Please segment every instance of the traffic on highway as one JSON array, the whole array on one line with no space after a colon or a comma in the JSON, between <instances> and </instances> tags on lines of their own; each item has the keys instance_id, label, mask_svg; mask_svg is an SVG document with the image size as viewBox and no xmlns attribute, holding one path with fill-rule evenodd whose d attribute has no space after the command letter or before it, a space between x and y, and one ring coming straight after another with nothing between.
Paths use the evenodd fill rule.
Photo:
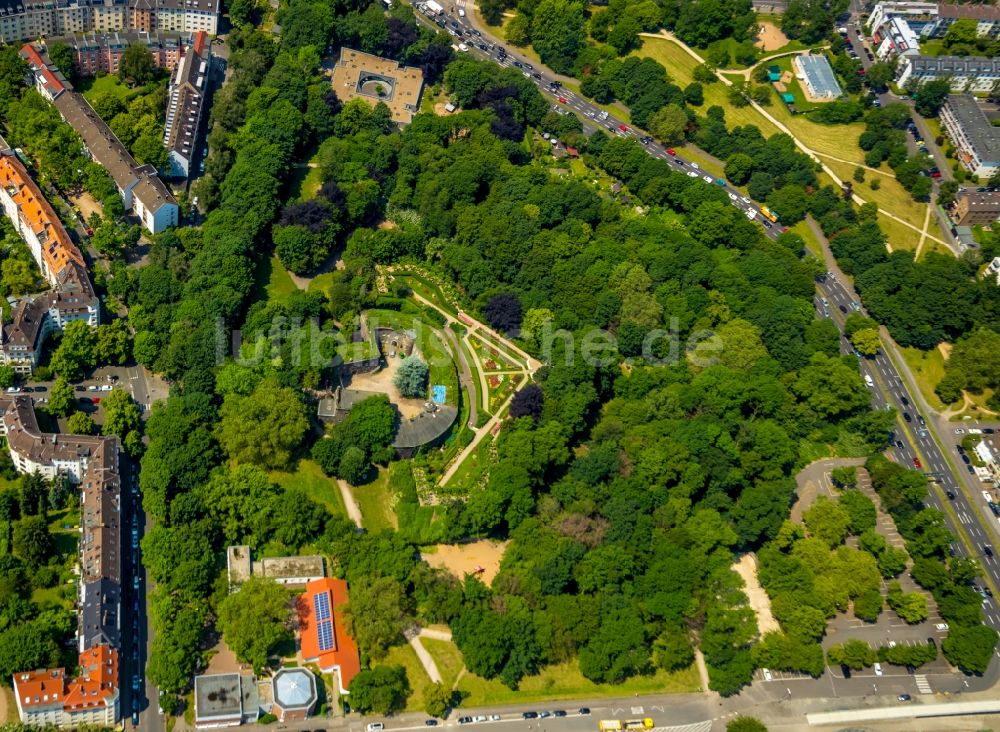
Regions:
<instances>
[{"instance_id":1,"label":"traffic on highway","mask_svg":"<svg viewBox=\"0 0 1000 732\"><path fill-rule=\"evenodd\" d=\"M1000 609L991 596L1000 589L1000 559L993 553L992 542L1000 524L984 525L995 520L989 498L983 491L961 486L953 467L943 453L890 357L881 351L875 358L861 359L861 372L871 387L875 408L895 408L899 416L890 452L898 462L926 473L933 486L929 492L931 504L944 512L952 532L959 539L952 549L957 557L971 553L963 545L963 539L968 543L972 556L980 562L986 576L985 587L981 588L986 621L992 627L1000 631ZM458 51L484 56L500 66L517 68L537 85L543 94L553 99L555 111L577 113L586 132L605 129L610 133L635 139L644 145L649 154L667 161L678 171L703 179L706 185L720 185L734 204L750 219L758 221L772 240L785 230L767 208L756 203L722 179L714 178L693 161L664 146L582 97L565 88L547 69L537 69L530 61L499 43L493 42L472 25L463 7L449 14L436 1L416 4L425 22L432 22L454 37ZM820 317L832 317L842 332L844 319L852 312L864 312L858 297L842 278L830 272L818 282L817 310ZM848 40L865 54L855 23L850 23ZM841 333L845 353L854 353L854 348ZM864 56L862 63L866 68L873 60ZM886 94L884 102L899 100ZM916 128L909 130L916 143ZM976 499L983 505L972 506Z\"/></svg>"},{"instance_id":2,"label":"traffic on highway","mask_svg":"<svg viewBox=\"0 0 1000 732\"><path fill-rule=\"evenodd\" d=\"M964 532L973 548L973 557L979 561L987 578L987 587L983 590L984 616L991 627L1000 630L1000 609L991 596L1000 584L1000 565L992 547L992 538L1000 524L985 528L979 519L981 511L986 521L996 521L981 490L963 490L951 466L933 437L926 418L921 412L890 357L882 349L874 358L859 358L862 374L871 380L874 407L879 408L895 408L898 414L897 427L893 437L892 453L900 464L925 472L933 485L929 493L929 503L944 512L951 531L960 538ZM844 319L852 312L865 313L853 291L835 274L827 273L818 284L817 310L821 316L831 317L842 331ZM969 555L960 541L951 547L956 556ZM842 345L845 353L855 352L849 340L842 335ZM952 509L960 525L955 525L948 509ZM979 511L972 505L975 498L980 502Z\"/></svg>"},{"instance_id":3,"label":"traffic on highway","mask_svg":"<svg viewBox=\"0 0 1000 732\"><path fill-rule=\"evenodd\" d=\"M778 218L764 206L757 204L722 178L715 177L703 169L698 162L686 159L675 150L662 145L647 134L632 127L582 96L564 87L561 82L548 76L548 70L536 69L532 63L512 50L483 36L481 32L472 26L463 7L455 16L449 16L437 2L420 2L415 6L426 22L432 22L456 39L455 47L458 51L485 57L502 67L519 69L525 77L532 80L543 94L554 101L554 111L561 113L573 112L579 116L584 129L588 133L600 129L612 134L635 139L645 146L649 154L667 161L676 171L686 173L689 177L702 179L706 185L718 185L727 193L730 203L738 208L748 219L759 222L769 238L775 239L786 229L778 222Z\"/></svg>"}]
</instances>

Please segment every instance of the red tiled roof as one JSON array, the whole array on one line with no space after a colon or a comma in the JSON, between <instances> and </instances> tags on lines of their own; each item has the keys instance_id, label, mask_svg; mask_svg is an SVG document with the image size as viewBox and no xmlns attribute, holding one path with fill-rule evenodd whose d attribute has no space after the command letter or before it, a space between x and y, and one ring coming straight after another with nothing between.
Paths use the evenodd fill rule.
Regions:
<instances>
[{"instance_id":1,"label":"red tiled roof","mask_svg":"<svg viewBox=\"0 0 1000 732\"><path fill-rule=\"evenodd\" d=\"M195 37L193 49L195 54L203 58L206 47L207 34L203 31L199 31Z\"/></svg>"},{"instance_id":2,"label":"red tiled roof","mask_svg":"<svg viewBox=\"0 0 1000 732\"><path fill-rule=\"evenodd\" d=\"M22 48L22 53L26 58L27 62L41 73L53 97L65 90L64 86L54 73L50 70L35 47L31 43L26 43Z\"/></svg>"},{"instance_id":3,"label":"red tiled roof","mask_svg":"<svg viewBox=\"0 0 1000 732\"><path fill-rule=\"evenodd\" d=\"M303 658L307 662L316 661L321 669L328 670L338 666L342 691L346 691L351 681L360 670L359 654L355 641L347 634L343 624L342 608L348 601L347 584L344 580L333 578L324 578L307 583L305 592L299 599L297 604L300 636L300 645ZM331 650L321 652L317 624L314 617L315 597L324 593L328 595L333 621L333 646Z\"/></svg>"},{"instance_id":4,"label":"red tiled roof","mask_svg":"<svg viewBox=\"0 0 1000 732\"><path fill-rule=\"evenodd\" d=\"M79 659L81 670L80 677L67 681L64 668L52 669L15 674L13 679L16 696L23 708L60 704L66 712L105 706L109 697L113 696L118 686L118 655L116 649L103 643L80 654Z\"/></svg>"},{"instance_id":5,"label":"red tiled roof","mask_svg":"<svg viewBox=\"0 0 1000 732\"><path fill-rule=\"evenodd\" d=\"M49 271L58 276L71 262L85 268L85 262L81 252L72 241L55 212L21 162L11 155L2 155L0 159L0 185L7 189L12 199L17 206L22 221L31 229L42 244L42 255Z\"/></svg>"}]
</instances>

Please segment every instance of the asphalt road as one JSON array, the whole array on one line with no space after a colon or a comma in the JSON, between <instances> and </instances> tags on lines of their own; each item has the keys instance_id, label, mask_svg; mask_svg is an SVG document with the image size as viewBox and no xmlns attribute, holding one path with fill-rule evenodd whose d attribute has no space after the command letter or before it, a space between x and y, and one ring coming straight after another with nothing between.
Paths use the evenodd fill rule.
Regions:
<instances>
[{"instance_id":1,"label":"asphalt road","mask_svg":"<svg viewBox=\"0 0 1000 732\"><path fill-rule=\"evenodd\" d=\"M943 511L950 530L958 537L965 537L970 545L966 548L961 540L952 545L956 556L972 556L980 561L987 583L1000 598L1000 563L997 556L988 554L986 548L991 547L999 525L989 510L981 491L988 487L978 482L971 484L959 480L932 434L934 427L922 413L891 358L882 349L876 357L859 359L862 374L871 378L874 408L895 408L898 415L891 453L901 465L925 471L930 483L929 504ZM858 297L842 274L828 274L823 282L818 283L817 311L821 317L831 317L841 330L848 314L855 311L866 314ZM1000 610L995 599L985 598L983 607L986 623L1000 631ZM987 675L991 683L996 680L998 669L996 658L998 651ZM842 344L845 353L853 353L853 348L843 335Z\"/></svg>"},{"instance_id":2,"label":"asphalt road","mask_svg":"<svg viewBox=\"0 0 1000 732\"><path fill-rule=\"evenodd\" d=\"M770 222L761 213L761 207L722 179L717 179L699 167L698 163L685 158L681 151L669 152L670 148L665 147L648 135L590 102L587 98L557 84L556 74L519 54L516 48L505 46L471 23L471 12L462 17L459 13L428 16L416 8L417 16L427 23L434 23L453 36L455 46L460 49L465 46L469 54L492 61L505 68L518 68L526 78L531 79L545 97L552 100L554 110L561 113L575 113L580 119L586 133L590 133L600 129L612 134L631 138L643 143L649 154L667 161L676 171L686 173L689 177L702 179L706 185L719 185L727 194L731 203L750 219L760 223L768 237L775 240L784 228L779 224ZM456 7L465 9L464 0L460 0Z\"/></svg>"},{"instance_id":3,"label":"asphalt road","mask_svg":"<svg viewBox=\"0 0 1000 732\"><path fill-rule=\"evenodd\" d=\"M900 417L891 452L900 463L913 467L915 458L933 481L929 503L945 512L951 532L967 541L972 555L980 560L992 591L1000 600L1000 559L987 554L983 547L989 546L1000 525L986 526L972 507L976 494L971 486L960 482L924 422L925 418L913 406L914 402L890 358L880 351L879 356L861 361L862 373L873 378L873 403L876 408L895 407ZM460 0L450 12L429 18L417 9L417 14L425 23L434 22L454 36L456 45L463 42L471 53L506 67L515 66L535 82L542 94L557 101L554 106L578 114L586 132L603 126L618 134L640 139L641 133L592 104L587 99L564 88L554 88L549 83L556 75L496 41L471 24L471 13L459 14L457 8L465 8L464 0ZM858 297L841 274L818 284L817 310L820 316L832 317L841 330L847 315L854 309L864 313ZM654 140L644 143L649 154L669 161L679 170L696 175L693 163L677 155L672 156ZM726 184L725 188L732 202L745 212L754 210L757 221L761 221L760 207ZM984 614L989 625L1000 631L1000 608L995 600L985 599ZM858 49L861 61L866 68L871 65L858 36L856 16L848 25L849 36ZM1000 666L996 662L998 651L987 675L975 682L981 688L996 682ZM954 547L956 555L969 555L961 540ZM776 225L765 230L769 237L776 238L781 229ZM854 353L850 343L842 336L844 353ZM883 103L900 100L894 94L882 95ZM957 524L946 509L945 502L957 518ZM824 297L830 302L826 309L821 305ZM706 176L706 184L713 184L711 176ZM903 414L909 414L912 422L906 422ZM929 149L935 147L932 140L928 140ZM980 492L979 500L986 506Z\"/></svg>"}]
</instances>

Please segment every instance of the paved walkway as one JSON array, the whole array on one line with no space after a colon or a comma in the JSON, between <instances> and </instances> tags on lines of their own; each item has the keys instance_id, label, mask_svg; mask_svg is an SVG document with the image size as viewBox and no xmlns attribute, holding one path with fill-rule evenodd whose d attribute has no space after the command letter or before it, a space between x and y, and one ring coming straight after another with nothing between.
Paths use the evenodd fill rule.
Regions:
<instances>
[{"instance_id":1,"label":"paved walkway","mask_svg":"<svg viewBox=\"0 0 1000 732\"><path fill-rule=\"evenodd\" d=\"M435 661L420 641L420 633L409 638L409 644L412 647L431 681L435 683L442 683L443 680Z\"/></svg>"},{"instance_id":2,"label":"paved walkway","mask_svg":"<svg viewBox=\"0 0 1000 732\"><path fill-rule=\"evenodd\" d=\"M804 153L811 157L837 185L842 187L844 182L830 167L821 160L819 154L804 144L786 125L776 118L762 106L752 100L748 100L751 106L782 132L792 138L796 146ZM931 240L951 248L949 243L928 233L926 223L922 229L886 210L879 208L879 213L913 230ZM705 63L704 59L696 52L671 33L665 30L657 34L642 34L666 38L677 44L700 63ZM716 74L724 85L731 86L733 82L717 70ZM858 206L862 205L867 202L857 194L852 194L852 199Z\"/></svg>"}]
</instances>

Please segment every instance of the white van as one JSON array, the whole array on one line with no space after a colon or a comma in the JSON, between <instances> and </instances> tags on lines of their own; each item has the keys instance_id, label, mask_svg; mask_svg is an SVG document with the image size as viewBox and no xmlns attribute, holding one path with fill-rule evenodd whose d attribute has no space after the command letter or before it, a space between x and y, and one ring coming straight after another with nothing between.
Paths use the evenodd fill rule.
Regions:
<instances>
[{"instance_id":1,"label":"white van","mask_svg":"<svg viewBox=\"0 0 1000 732\"><path fill-rule=\"evenodd\" d=\"M466 14L463 8L459 8L458 11L460 17L464 18Z\"/></svg>"},{"instance_id":2,"label":"white van","mask_svg":"<svg viewBox=\"0 0 1000 732\"><path fill-rule=\"evenodd\" d=\"M866 374L864 378L865 382L868 387L873 387L874 385L873 379L870 375Z\"/></svg>"},{"instance_id":3,"label":"white van","mask_svg":"<svg viewBox=\"0 0 1000 732\"><path fill-rule=\"evenodd\" d=\"M876 662L873 667L876 676L883 676L883 670L880 663Z\"/></svg>"}]
</instances>

